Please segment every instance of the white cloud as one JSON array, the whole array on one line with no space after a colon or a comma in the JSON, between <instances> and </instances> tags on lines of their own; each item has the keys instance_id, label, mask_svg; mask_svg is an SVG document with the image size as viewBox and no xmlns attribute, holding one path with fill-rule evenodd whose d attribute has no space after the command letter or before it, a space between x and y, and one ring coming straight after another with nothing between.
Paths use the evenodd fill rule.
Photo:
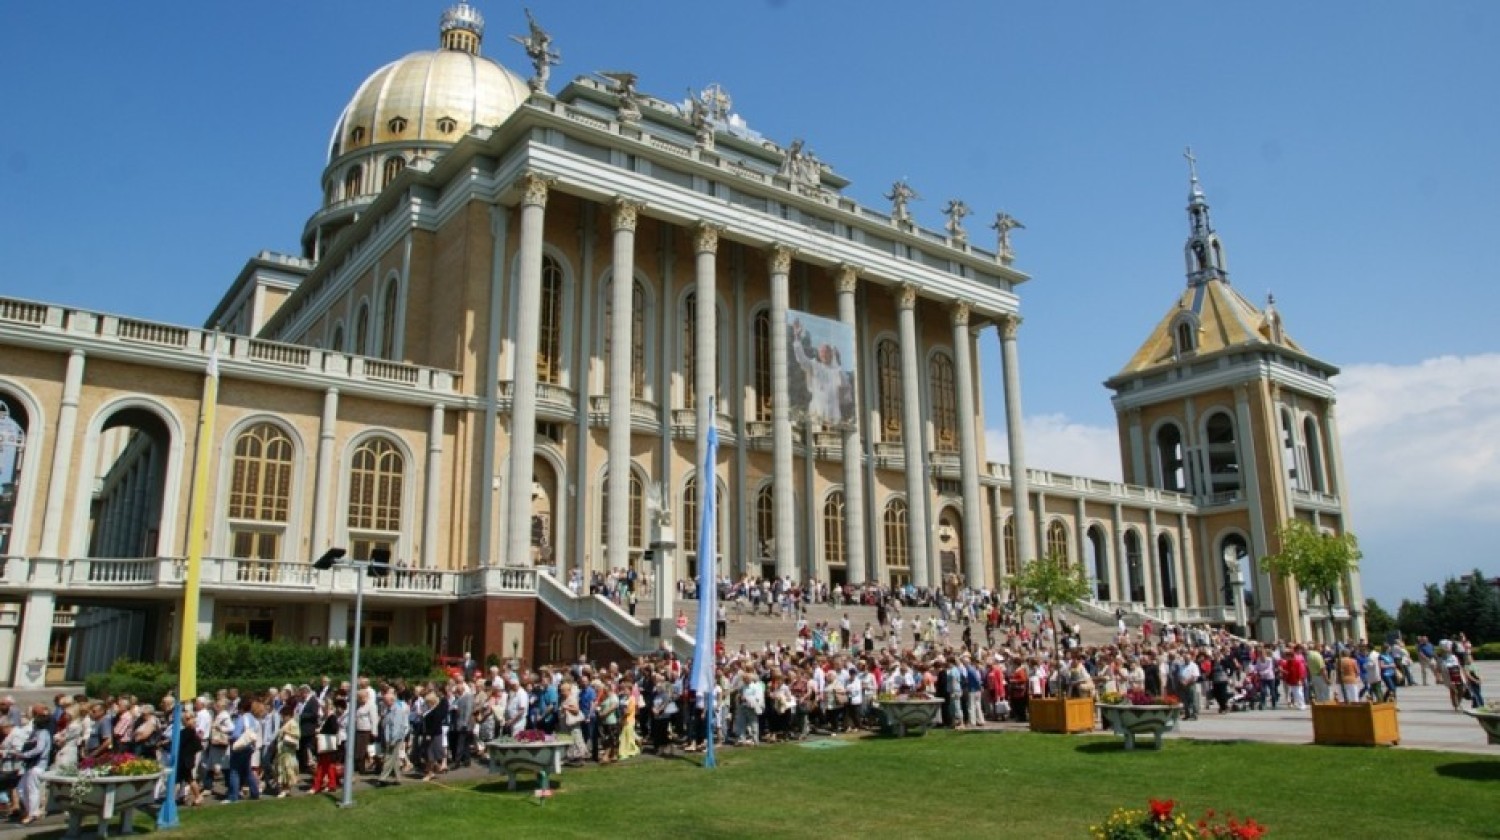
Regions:
<instances>
[{"instance_id":1,"label":"white cloud","mask_svg":"<svg viewBox=\"0 0 1500 840\"><path fill-rule=\"evenodd\" d=\"M1115 481L1121 480L1122 473L1117 432L1114 427L1095 426L1070 421L1065 415L1059 413L1026 417L1023 426L1026 460L1029 468ZM1005 429L988 429L986 433L987 452L991 461L1007 462L1009 458Z\"/></svg>"}]
</instances>

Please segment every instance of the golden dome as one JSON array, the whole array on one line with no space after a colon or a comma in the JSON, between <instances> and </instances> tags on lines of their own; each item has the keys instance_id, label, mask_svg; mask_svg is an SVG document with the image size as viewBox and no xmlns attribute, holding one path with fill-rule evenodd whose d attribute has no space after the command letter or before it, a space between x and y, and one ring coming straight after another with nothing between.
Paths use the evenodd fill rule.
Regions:
<instances>
[{"instance_id":1,"label":"golden dome","mask_svg":"<svg viewBox=\"0 0 1500 840\"><path fill-rule=\"evenodd\" d=\"M377 70L361 85L338 120L330 145L329 161L375 144L396 143L424 145L456 143L474 125L499 125L531 96L527 82L488 58L453 48L410 54Z\"/></svg>"}]
</instances>

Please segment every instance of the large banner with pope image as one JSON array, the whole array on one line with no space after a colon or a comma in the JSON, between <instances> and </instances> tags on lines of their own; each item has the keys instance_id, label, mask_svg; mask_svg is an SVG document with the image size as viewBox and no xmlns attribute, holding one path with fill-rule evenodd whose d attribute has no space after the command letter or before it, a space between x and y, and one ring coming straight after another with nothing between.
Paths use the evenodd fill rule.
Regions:
<instances>
[{"instance_id":1,"label":"large banner with pope image","mask_svg":"<svg viewBox=\"0 0 1500 840\"><path fill-rule=\"evenodd\" d=\"M788 309L786 329L788 344L788 391L791 414L795 420L806 420L832 427L842 427L855 421L855 349L853 328L839 321Z\"/></svg>"}]
</instances>

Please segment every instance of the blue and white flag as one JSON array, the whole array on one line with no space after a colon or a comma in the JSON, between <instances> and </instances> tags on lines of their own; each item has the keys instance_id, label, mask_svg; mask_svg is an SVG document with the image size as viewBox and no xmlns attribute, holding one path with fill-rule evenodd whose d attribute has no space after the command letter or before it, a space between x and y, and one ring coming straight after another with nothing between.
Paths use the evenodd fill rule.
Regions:
<instances>
[{"instance_id":1,"label":"blue and white flag","mask_svg":"<svg viewBox=\"0 0 1500 840\"><path fill-rule=\"evenodd\" d=\"M699 598L694 657L692 665L692 688L707 699L715 686L716 657L717 591L716 557L717 491L715 466L717 461L718 439L714 408L711 401L704 463L699 465L697 484L700 510L697 545Z\"/></svg>"}]
</instances>

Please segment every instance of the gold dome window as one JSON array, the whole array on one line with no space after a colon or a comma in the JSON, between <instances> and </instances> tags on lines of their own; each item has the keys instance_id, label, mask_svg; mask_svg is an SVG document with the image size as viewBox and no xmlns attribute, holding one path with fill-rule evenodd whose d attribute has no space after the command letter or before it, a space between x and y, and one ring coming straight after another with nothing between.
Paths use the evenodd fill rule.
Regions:
<instances>
[{"instance_id":1,"label":"gold dome window","mask_svg":"<svg viewBox=\"0 0 1500 840\"><path fill-rule=\"evenodd\" d=\"M350 131L350 140L351 144L358 144L363 142L365 137L365 130L363 126L355 126Z\"/></svg>"},{"instance_id":2,"label":"gold dome window","mask_svg":"<svg viewBox=\"0 0 1500 840\"><path fill-rule=\"evenodd\" d=\"M402 116L395 116L390 119L387 124L389 130L394 134L400 134L405 131L408 123L406 118Z\"/></svg>"},{"instance_id":3,"label":"gold dome window","mask_svg":"<svg viewBox=\"0 0 1500 840\"><path fill-rule=\"evenodd\" d=\"M454 132L457 127L457 121L453 118L448 116L444 116L437 119L436 126L441 133L448 134Z\"/></svg>"}]
</instances>

